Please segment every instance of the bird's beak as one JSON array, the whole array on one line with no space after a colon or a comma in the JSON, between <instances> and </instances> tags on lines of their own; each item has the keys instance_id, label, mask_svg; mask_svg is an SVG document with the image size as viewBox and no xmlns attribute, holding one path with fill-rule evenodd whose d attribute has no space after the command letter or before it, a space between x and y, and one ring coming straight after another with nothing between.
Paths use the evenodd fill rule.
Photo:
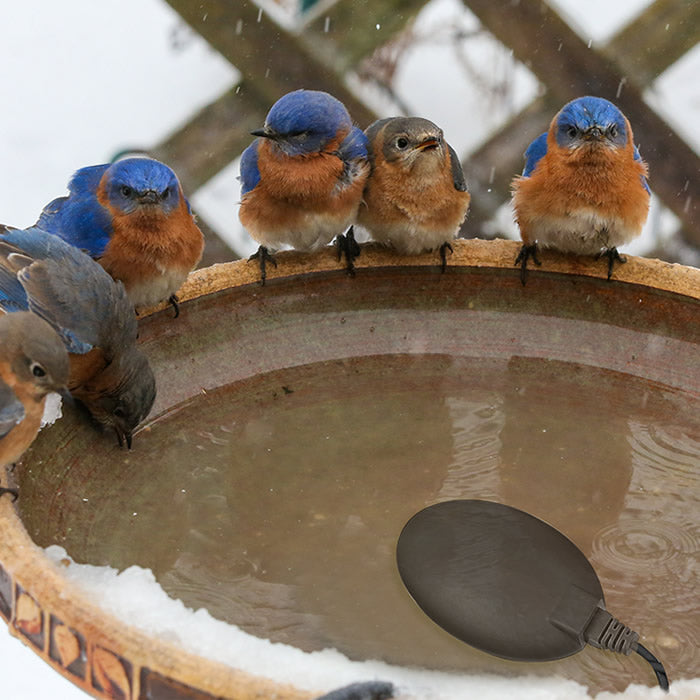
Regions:
<instances>
[{"instance_id":1,"label":"bird's beak","mask_svg":"<svg viewBox=\"0 0 700 700\"><path fill-rule=\"evenodd\" d=\"M427 139L426 139L419 144L418 147L421 151L438 148L441 142L437 139L432 137Z\"/></svg>"},{"instance_id":2,"label":"bird's beak","mask_svg":"<svg viewBox=\"0 0 700 700\"><path fill-rule=\"evenodd\" d=\"M268 128L262 127L264 128L254 130L249 133L255 136L264 138L273 139L273 140L277 138L277 134L273 131Z\"/></svg>"},{"instance_id":3,"label":"bird's beak","mask_svg":"<svg viewBox=\"0 0 700 700\"><path fill-rule=\"evenodd\" d=\"M160 200L158 193L154 190L148 190L143 192L138 195L138 199L140 203L145 204L156 204Z\"/></svg>"},{"instance_id":4,"label":"bird's beak","mask_svg":"<svg viewBox=\"0 0 700 700\"><path fill-rule=\"evenodd\" d=\"M603 139L604 135L604 131L598 126L594 126L584 131L584 137L588 140L594 140L599 141Z\"/></svg>"},{"instance_id":5,"label":"bird's beak","mask_svg":"<svg viewBox=\"0 0 700 700\"><path fill-rule=\"evenodd\" d=\"M118 426L114 426L114 429L117 436L118 442L120 449L126 442L127 449L131 450L132 446L132 433L126 431L122 428Z\"/></svg>"},{"instance_id":6,"label":"bird's beak","mask_svg":"<svg viewBox=\"0 0 700 700\"><path fill-rule=\"evenodd\" d=\"M71 405L71 406L75 404L75 400L67 388L64 387L55 391L60 395L63 402L67 405Z\"/></svg>"}]
</instances>

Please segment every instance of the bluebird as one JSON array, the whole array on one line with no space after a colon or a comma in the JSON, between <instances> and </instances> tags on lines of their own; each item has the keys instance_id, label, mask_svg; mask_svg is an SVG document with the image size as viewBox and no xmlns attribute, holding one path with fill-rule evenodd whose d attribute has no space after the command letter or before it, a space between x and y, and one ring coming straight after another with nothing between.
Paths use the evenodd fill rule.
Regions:
<instances>
[{"instance_id":1,"label":"bluebird","mask_svg":"<svg viewBox=\"0 0 700 700\"><path fill-rule=\"evenodd\" d=\"M137 346L137 320L122 283L116 282L89 256L56 236L35 228L21 230L6 228L0 237L0 308L7 313L29 310L41 317L57 332L69 354L70 363L69 392L84 404L98 423L114 430L121 446L124 442L130 448L134 429L150 410L155 398L155 380L147 359Z\"/></svg>"},{"instance_id":2,"label":"bluebird","mask_svg":"<svg viewBox=\"0 0 700 700\"><path fill-rule=\"evenodd\" d=\"M100 263L113 278L122 282L135 308L148 307L168 299L175 310L175 317L179 314L176 292L201 258L204 242L176 175L167 165L149 158L134 157L107 164L85 167L75 173L68 184L69 195L55 199L44 208L36 225L84 251Z\"/></svg>"},{"instance_id":3,"label":"bluebird","mask_svg":"<svg viewBox=\"0 0 700 700\"><path fill-rule=\"evenodd\" d=\"M262 284L265 280L265 264L268 259L276 265L268 249L288 245L298 250L306 251L318 249L337 237L339 257L345 252L349 272L353 271L353 260L360 253L351 228L356 218L369 168L366 137L362 131L353 125L348 111L340 101L325 92L298 89L280 98L269 111L263 128L250 132L257 137L242 154L240 168L242 194L239 218L246 230L261 245L251 259L259 259Z\"/></svg>"},{"instance_id":4,"label":"bluebird","mask_svg":"<svg viewBox=\"0 0 700 700\"><path fill-rule=\"evenodd\" d=\"M605 256L608 260L608 280L612 275L615 261L625 262L616 247L630 241L639 235L648 215L650 192L646 179L648 169L634 143L632 128L627 118L614 104L602 98L587 96L572 101L565 105L552 120L548 131L533 141L525 152L526 163L523 174L513 180L513 205L523 244L515 263L521 265L521 281L525 284L527 261L531 256L538 266L537 251L538 246L575 254Z\"/></svg>"},{"instance_id":5,"label":"bluebird","mask_svg":"<svg viewBox=\"0 0 700 700\"><path fill-rule=\"evenodd\" d=\"M372 239L396 249L401 254L414 254L439 249L443 271L446 265L446 250L452 250L450 243L456 236L469 208L470 199L460 161L455 151L444 139L442 130L431 121L415 117L396 117L375 121L365 132L370 145L371 173L365 188L364 200L359 210L358 223L368 230Z\"/></svg>"},{"instance_id":6,"label":"bluebird","mask_svg":"<svg viewBox=\"0 0 700 700\"><path fill-rule=\"evenodd\" d=\"M69 374L69 364L68 355L61 339L50 325L34 314L27 312L0 315L0 466L15 463L37 436L43 414L46 394L65 388ZM18 496L14 489L0 487L0 494L9 493Z\"/></svg>"}]
</instances>

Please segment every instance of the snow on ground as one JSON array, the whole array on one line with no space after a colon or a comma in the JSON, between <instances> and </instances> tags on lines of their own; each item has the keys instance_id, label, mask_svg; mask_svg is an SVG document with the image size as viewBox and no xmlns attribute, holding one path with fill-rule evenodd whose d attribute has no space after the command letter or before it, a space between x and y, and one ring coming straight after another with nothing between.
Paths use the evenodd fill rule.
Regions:
<instances>
[{"instance_id":1,"label":"snow on ground","mask_svg":"<svg viewBox=\"0 0 700 700\"><path fill-rule=\"evenodd\" d=\"M238 72L187 28L162 0L72 0L66 3L51 3L40 0L0 0L0 21L4 27L2 91L3 103L0 117L0 222L24 227L34 222L44 204L63 193L71 173L84 165L106 162L124 148L150 147L238 81ZM407 55L397 75L397 91L416 113L432 119L444 127L448 140L463 152L475 147L480 139L534 95L536 83L525 69L514 64L508 52L484 37L476 38L470 62L476 74L488 68L512 87L500 101L475 88L453 64L451 50L444 42L425 42ZM20 700L49 697L67 700L86 697L0 627L0 667L3 673L3 697ZM647 98L697 149L700 145L696 129L700 108L700 49L695 49L665 73L647 93ZM236 205L240 193L234 163L195 193L191 193L194 207L244 255L256 247L238 225ZM552 0L592 42L603 42L651 0L631 0L617 4L604 0ZM458 0L433 0L421 16L420 31L452 19L466 29L475 28L474 18ZM652 213L646 233L629 251L642 254L654 241L651 229L659 219L665 232L675 225L667 213ZM503 226L513 231L507 206L501 212ZM384 99L376 108L388 115L392 107ZM435 83L434 63L441 66L439 83ZM367 86L362 88L371 99L378 99Z\"/></svg>"}]
</instances>

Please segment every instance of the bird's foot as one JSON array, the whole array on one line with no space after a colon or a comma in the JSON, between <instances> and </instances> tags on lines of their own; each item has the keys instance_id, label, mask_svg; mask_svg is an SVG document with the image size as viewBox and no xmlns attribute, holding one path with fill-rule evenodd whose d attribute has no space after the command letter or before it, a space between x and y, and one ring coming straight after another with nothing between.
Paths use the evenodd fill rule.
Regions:
<instances>
[{"instance_id":1,"label":"bird's foot","mask_svg":"<svg viewBox=\"0 0 700 700\"><path fill-rule=\"evenodd\" d=\"M450 243L446 241L440 246L439 251L441 262L441 272L444 273L446 269L447 263L447 251L449 250L451 255L453 253L453 249Z\"/></svg>"},{"instance_id":2,"label":"bird's foot","mask_svg":"<svg viewBox=\"0 0 700 700\"><path fill-rule=\"evenodd\" d=\"M596 256L597 260L603 257L607 257L608 263L607 279L610 280L613 272L615 262L622 264L626 263L627 259L623 256L620 255L616 247L613 247L601 252Z\"/></svg>"},{"instance_id":3,"label":"bird's foot","mask_svg":"<svg viewBox=\"0 0 700 700\"><path fill-rule=\"evenodd\" d=\"M338 260L340 261L344 254L346 261L346 272L351 276L355 276L355 270L354 261L361 255L361 249L354 237L354 229L352 225L345 235L339 234L335 240L335 244L337 251Z\"/></svg>"},{"instance_id":4,"label":"bird's foot","mask_svg":"<svg viewBox=\"0 0 700 700\"><path fill-rule=\"evenodd\" d=\"M523 244L516 258L514 265L516 266L520 265L521 269L520 277L523 287L526 283L527 279L527 265L528 259L532 258L533 262L539 267L541 263L537 256L537 245L533 244L529 245Z\"/></svg>"},{"instance_id":5,"label":"bird's foot","mask_svg":"<svg viewBox=\"0 0 700 700\"><path fill-rule=\"evenodd\" d=\"M168 299L168 303L169 302L173 308L175 313L173 318L178 318L180 313L179 304L179 300L176 294L172 294Z\"/></svg>"},{"instance_id":6,"label":"bird's foot","mask_svg":"<svg viewBox=\"0 0 700 700\"><path fill-rule=\"evenodd\" d=\"M277 265L277 262L273 256L269 253L268 248L264 246L260 246L257 251L248 258L248 261L258 260L261 275L260 282L263 287L265 285L266 277L266 265L269 261L276 269Z\"/></svg>"},{"instance_id":7,"label":"bird's foot","mask_svg":"<svg viewBox=\"0 0 700 700\"><path fill-rule=\"evenodd\" d=\"M17 489L2 487L0 487L0 497L6 493L12 495L13 499L12 497L13 502L14 502L18 499L19 493Z\"/></svg>"}]
</instances>

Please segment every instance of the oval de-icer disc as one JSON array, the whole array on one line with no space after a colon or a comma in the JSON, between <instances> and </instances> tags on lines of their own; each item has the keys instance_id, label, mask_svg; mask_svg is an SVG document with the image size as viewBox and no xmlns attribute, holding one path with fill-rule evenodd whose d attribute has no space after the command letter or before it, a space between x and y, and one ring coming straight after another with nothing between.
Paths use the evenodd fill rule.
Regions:
<instances>
[{"instance_id":1,"label":"oval de-icer disc","mask_svg":"<svg viewBox=\"0 0 700 700\"><path fill-rule=\"evenodd\" d=\"M586 641L570 634L551 622L553 613L570 607L580 597L604 607L602 588L593 567L574 543L544 521L517 509L498 503L480 500L453 500L432 505L415 514L404 527L397 544L397 563L401 578L413 598L428 616L454 636L476 648L507 659L541 661L563 658L582 649Z\"/></svg>"}]
</instances>

